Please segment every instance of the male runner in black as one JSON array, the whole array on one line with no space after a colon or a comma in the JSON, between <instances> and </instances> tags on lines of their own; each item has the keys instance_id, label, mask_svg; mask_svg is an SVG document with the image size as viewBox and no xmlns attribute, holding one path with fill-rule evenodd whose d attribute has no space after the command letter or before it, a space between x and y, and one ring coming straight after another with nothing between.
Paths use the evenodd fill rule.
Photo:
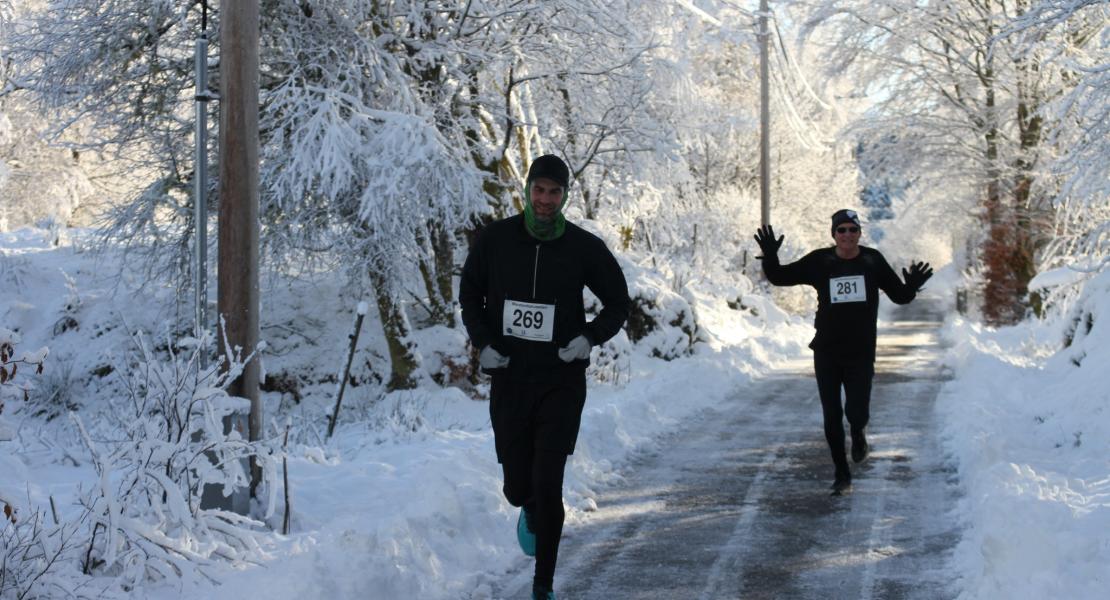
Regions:
<instances>
[{"instance_id":1,"label":"male runner in black","mask_svg":"<svg viewBox=\"0 0 1110 600\"><path fill-rule=\"evenodd\" d=\"M755 238L763 253L762 266L768 281L777 286L809 285L817 289L818 307L815 320L816 334L809 346L814 352L814 368L823 410L824 430L835 467L834 494L839 494L851 487L851 474L846 456L843 419L846 415L851 429L853 462L862 462L870 450L864 433L869 420L870 395L874 370L876 339L876 326L880 288L896 304L907 304L914 299L918 290L932 275L932 268L925 262L912 263L909 270L903 269L904 284L878 250L860 245L861 223L856 211L843 209L832 214L832 234L836 246L815 250L794 263L780 265L777 252L785 236L776 239L771 225L760 227ZM841 387L845 394L843 409L841 403Z\"/></svg>"},{"instance_id":2,"label":"male runner in black","mask_svg":"<svg viewBox=\"0 0 1110 600\"><path fill-rule=\"evenodd\" d=\"M480 350L480 368L491 376L490 411L497 456L503 468L505 496L512 505L522 507L517 524L518 540L525 554L536 556L533 599L554 600L553 579L564 516L562 486L566 459L574 450L586 394L586 372L592 347L613 338L628 317L630 305L626 281L618 263L601 239L564 219L562 212L569 183L569 169L558 156L544 155L532 162L526 180L524 213L492 223L481 231L464 263L459 294L463 320L472 344ZM585 286L601 301L602 309L595 318L587 323L582 296Z\"/></svg>"}]
</instances>

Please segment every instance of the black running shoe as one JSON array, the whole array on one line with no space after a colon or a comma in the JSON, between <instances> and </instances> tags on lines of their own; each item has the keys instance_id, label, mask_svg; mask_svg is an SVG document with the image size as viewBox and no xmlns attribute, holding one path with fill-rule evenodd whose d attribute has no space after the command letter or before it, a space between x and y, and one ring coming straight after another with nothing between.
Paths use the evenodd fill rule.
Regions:
<instances>
[{"instance_id":1,"label":"black running shoe","mask_svg":"<svg viewBox=\"0 0 1110 600\"><path fill-rule=\"evenodd\" d=\"M851 436L852 440L851 455L854 462L859 463L866 459L869 453L870 448L863 431L852 431Z\"/></svg>"},{"instance_id":2,"label":"black running shoe","mask_svg":"<svg viewBox=\"0 0 1110 600\"><path fill-rule=\"evenodd\" d=\"M832 491L832 495L839 495L851 489L851 473L846 469L838 469L836 473L834 482L831 487Z\"/></svg>"}]
</instances>

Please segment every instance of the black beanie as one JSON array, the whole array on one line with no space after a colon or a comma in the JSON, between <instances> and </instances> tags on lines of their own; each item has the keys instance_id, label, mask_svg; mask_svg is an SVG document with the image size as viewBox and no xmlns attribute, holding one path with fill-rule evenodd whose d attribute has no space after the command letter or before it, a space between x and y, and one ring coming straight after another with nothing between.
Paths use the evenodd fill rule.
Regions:
<instances>
[{"instance_id":1,"label":"black beanie","mask_svg":"<svg viewBox=\"0 0 1110 600\"><path fill-rule=\"evenodd\" d=\"M569 170L565 163L557 155L550 154L537 157L531 164L525 181L529 183L538 178L546 178L555 181L565 190L569 187Z\"/></svg>"},{"instance_id":2,"label":"black beanie","mask_svg":"<svg viewBox=\"0 0 1110 600\"><path fill-rule=\"evenodd\" d=\"M832 216L831 232L835 235L835 231L838 225L849 222L854 224L857 226L862 226L857 212L850 209L842 209L835 212Z\"/></svg>"}]
</instances>

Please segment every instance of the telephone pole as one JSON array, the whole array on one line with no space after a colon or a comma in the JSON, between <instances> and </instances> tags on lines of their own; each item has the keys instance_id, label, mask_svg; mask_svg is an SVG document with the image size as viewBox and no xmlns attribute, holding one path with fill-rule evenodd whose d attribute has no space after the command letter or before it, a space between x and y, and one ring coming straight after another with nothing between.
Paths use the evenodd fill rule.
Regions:
<instances>
[{"instance_id":1,"label":"telephone pole","mask_svg":"<svg viewBox=\"0 0 1110 600\"><path fill-rule=\"evenodd\" d=\"M195 337L199 340L204 340L208 327L207 305L208 299L207 277L208 261L207 253L208 131L208 102L213 99L208 87L207 72L208 68L207 4L202 3L202 30L195 43L195 162L194 185L194 263ZM202 343L198 352L198 371L203 372L207 367L208 359L207 346Z\"/></svg>"},{"instance_id":2,"label":"telephone pole","mask_svg":"<svg viewBox=\"0 0 1110 600\"><path fill-rule=\"evenodd\" d=\"M761 208L761 224L765 226L770 224L770 138L769 89L769 66L768 43L769 39L768 18L769 9L767 0L760 0L760 4L758 24L758 32L760 52L760 186Z\"/></svg>"},{"instance_id":3,"label":"telephone pole","mask_svg":"<svg viewBox=\"0 0 1110 600\"><path fill-rule=\"evenodd\" d=\"M258 124L259 70L259 0L237 0L221 4L220 37L221 50L220 63L219 196L218 269L218 307L227 346L247 357L257 351L259 332L259 143ZM262 413L259 392L260 358L254 355L244 366L242 374L229 386L229 394L250 400L249 440L260 440L262 431ZM255 495L261 472L257 459L251 458L251 496ZM220 343L221 353L226 346Z\"/></svg>"}]
</instances>

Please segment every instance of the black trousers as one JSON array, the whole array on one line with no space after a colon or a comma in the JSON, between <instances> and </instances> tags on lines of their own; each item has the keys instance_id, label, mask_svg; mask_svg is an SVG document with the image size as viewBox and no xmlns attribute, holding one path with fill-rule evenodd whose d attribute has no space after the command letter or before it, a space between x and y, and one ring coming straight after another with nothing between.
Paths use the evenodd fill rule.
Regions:
<instances>
[{"instance_id":1,"label":"black trousers","mask_svg":"<svg viewBox=\"0 0 1110 600\"><path fill-rule=\"evenodd\" d=\"M573 453L586 394L585 373L571 381L554 384L522 382L495 375L491 383L490 407L498 459L502 466L504 477L503 494L512 505L522 507L529 513L536 538L535 584L552 588L554 574L565 514L563 509L562 486L567 455Z\"/></svg>"},{"instance_id":2,"label":"black trousers","mask_svg":"<svg viewBox=\"0 0 1110 600\"><path fill-rule=\"evenodd\" d=\"M833 354L819 351L814 353L814 367L823 414L825 436L837 471L848 470L843 422L845 416L852 430L859 431L868 425L871 389L874 375L874 364L870 361L845 361ZM842 387L844 391L843 406L841 394Z\"/></svg>"}]
</instances>

